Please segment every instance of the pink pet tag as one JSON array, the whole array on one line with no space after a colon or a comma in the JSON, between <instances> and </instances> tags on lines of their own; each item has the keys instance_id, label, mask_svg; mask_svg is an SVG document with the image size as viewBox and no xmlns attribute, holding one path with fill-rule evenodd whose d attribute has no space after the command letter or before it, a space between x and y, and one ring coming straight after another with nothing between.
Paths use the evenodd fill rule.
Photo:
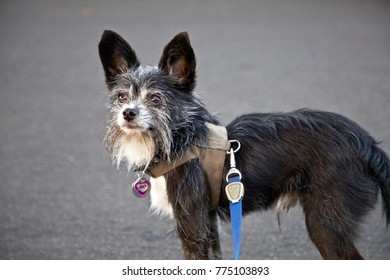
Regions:
<instances>
[{"instance_id":1,"label":"pink pet tag","mask_svg":"<svg viewBox=\"0 0 390 280\"><path fill-rule=\"evenodd\" d=\"M137 197L142 198L146 197L150 190L151 184L149 180L143 177L139 177L132 185L132 190L133 194Z\"/></svg>"}]
</instances>

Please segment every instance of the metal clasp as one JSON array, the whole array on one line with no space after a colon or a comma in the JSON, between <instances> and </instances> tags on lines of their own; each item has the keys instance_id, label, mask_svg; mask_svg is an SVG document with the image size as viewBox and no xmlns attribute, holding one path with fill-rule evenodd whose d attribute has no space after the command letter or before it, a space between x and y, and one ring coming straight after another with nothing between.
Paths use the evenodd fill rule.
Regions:
<instances>
[{"instance_id":1,"label":"metal clasp","mask_svg":"<svg viewBox=\"0 0 390 280\"><path fill-rule=\"evenodd\" d=\"M230 156L230 169L227 174L226 176L226 180L228 184L225 188L225 190L228 200L233 203L237 203L238 202L243 198L244 194L244 187L242 183L241 182L242 177L241 173L236 167L236 162L234 153L235 153L240 149L241 145L239 141L235 140L231 140L228 142L233 143L237 143L237 149L236 147L235 151L233 147L229 148L231 149L227 152ZM237 177L238 175L239 179L233 179L233 177Z\"/></svg>"},{"instance_id":2,"label":"metal clasp","mask_svg":"<svg viewBox=\"0 0 390 280\"><path fill-rule=\"evenodd\" d=\"M240 179L242 179L242 177L241 173L238 169L234 168L231 168L228 172L226 176L226 180L228 183L229 177L233 177L233 175L235 175L239 176Z\"/></svg>"},{"instance_id":3,"label":"metal clasp","mask_svg":"<svg viewBox=\"0 0 390 280\"><path fill-rule=\"evenodd\" d=\"M229 140L230 143L237 143L237 148L234 150L232 146L228 152L226 153L230 155L230 169L227 174L226 177L226 181L228 181L229 177L235 176L233 175L239 176L240 180L242 177L241 173L236 167L236 162L234 154L235 153L240 149L241 145L239 141L237 140Z\"/></svg>"}]
</instances>

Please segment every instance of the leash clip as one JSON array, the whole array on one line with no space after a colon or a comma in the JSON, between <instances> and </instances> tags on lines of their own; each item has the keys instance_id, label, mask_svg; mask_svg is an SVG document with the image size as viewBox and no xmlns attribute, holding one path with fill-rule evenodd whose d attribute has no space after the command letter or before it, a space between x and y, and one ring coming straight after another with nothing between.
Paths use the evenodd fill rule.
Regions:
<instances>
[{"instance_id":1,"label":"leash clip","mask_svg":"<svg viewBox=\"0 0 390 280\"><path fill-rule=\"evenodd\" d=\"M236 167L236 163L234 153L235 153L240 149L241 145L239 141L237 140L229 140L229 143L237 143L238 146L237 147L235 150L231 147L229 151L226 153L230 155L230 169L227 174L226 177L226 181L228 182L231 177L239 176L239 179L243 178L242 177L241 173Z\"/></svg>"},{"instance_id":2,"label":"leash clip","mask_svg":"<svg viewBox=\"0 0 390 280\"><path fill-rule=\"evenodd\" d=\"M230 169L227 174L226 176L226 180L228 184L225 188L225 191L228 198L230 202L235 203L239 202L243 197L244 195L244 187L242 183L241 184L242 175L240 171L236 168L236 163L234 153L238 151L240 148L240 142L236 140L229 140L230 143L234 142L238 143L238 146L236 150L232 148L227 152L230 156Z\"/></svg>"}]
</instances>

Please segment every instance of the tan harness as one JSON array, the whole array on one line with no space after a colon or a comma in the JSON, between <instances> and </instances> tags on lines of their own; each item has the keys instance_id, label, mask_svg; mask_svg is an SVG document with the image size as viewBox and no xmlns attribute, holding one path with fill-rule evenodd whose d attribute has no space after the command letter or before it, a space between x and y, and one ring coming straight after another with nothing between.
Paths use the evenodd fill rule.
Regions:
<instances>
[{"instance_id":1,"label":"tan harness","mask_svg":"<svg viewBox=\"0 0 390 280\"><path fill-rule=\"evenodd\" d=\"M226 127L214 125L210 123L205 123L208 130L208 142L207 146L196 144L181 158L173 162L160 162L154 167L146 170L147 174L154 178L164 175L175 168L193 159L199 159L200 165L206 177L207 184L211 194L211 209L213 210L217 209L220 196L223 169L227 152L230 148L230 144L228 140Z\"/></svg>"}]
</instances>

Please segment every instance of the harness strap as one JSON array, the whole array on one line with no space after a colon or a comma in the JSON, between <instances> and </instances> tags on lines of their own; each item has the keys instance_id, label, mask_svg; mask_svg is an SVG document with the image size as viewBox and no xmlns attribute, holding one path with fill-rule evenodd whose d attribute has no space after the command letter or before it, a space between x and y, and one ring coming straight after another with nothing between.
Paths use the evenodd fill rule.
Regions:
<instances>
[{"instance_id":1,"label":"harness strap","mask_svg":"<svg viewBox=\"0 0 390 280\"><path fill-rule=\"evenodd\" d=\"M212 210L216 210L218 207L222 183L223 169L225 163L226 153L230 148L230 144L228 141L226 127L214 125L210 123L204 123L208 131L208 141L207 146L201 145L197 143L183 155L183 157L171 162L160 162L155 166L146 170L147 174L154 178L164 175L175 168L193 159L198 159L201 167L205 175L206 182L210 192L211 199L210 204Z\"/></svg>"}]
</instances>

